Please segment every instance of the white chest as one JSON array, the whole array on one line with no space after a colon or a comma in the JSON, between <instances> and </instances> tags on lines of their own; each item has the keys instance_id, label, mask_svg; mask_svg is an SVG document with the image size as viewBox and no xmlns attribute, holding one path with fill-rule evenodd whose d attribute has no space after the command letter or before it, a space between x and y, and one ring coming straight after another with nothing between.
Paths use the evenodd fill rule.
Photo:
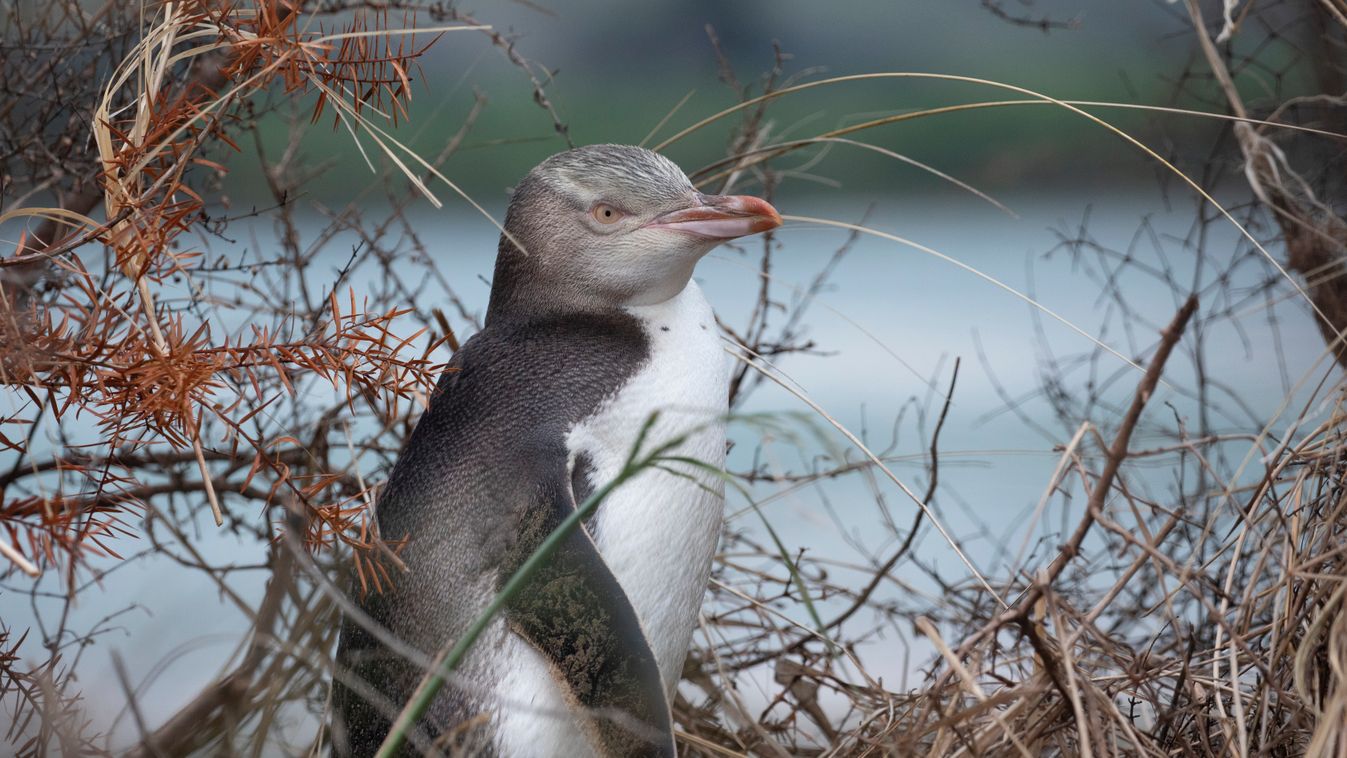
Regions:
<instances>
[{"instance_id":1,"label":"white chest","mask_svg":"<svg viewBox=\"0 0 1347 758\"><path fill-rule=\"evenodd\" d=\"M672 698L692 636L720 531L723 514L723 481L698 467L672 462L673 473L649 468L617 489L602 502L594 524L595 543L633 605L654 654L668 695ZM650 359L591 417L571 430L566 442L573 463L581 454L589 462L590 485L595 489L617 477L650 415L659 410L658 422L648 431L644 449L687 435L673 454L701 461L713 469L723 469L729 371L712 310L694 282L681 293L664 304L629 309L642 323L650 341ZM594 751L572 718L564 716L570 704L541 654L516 636L507 634L497 658L502 675L494 687L502 707L496 716L497 750L502 756L589 755Z\"/></svg>"},{"instance_id":2,"label":"white chest","mask_svg":"<svg viewBox=\"0 0 1347 758\"><path fill-rule=\"evenodd\" d=\"M649 468L611 493L600 505L594 529L597 547L631 601L651 645L668 693L676 687L695 624L720 531L723 512L723 481L712 472L685 463L667 463L670 472ZM568 446L572 459L583 454L590 465L590 484L596 488L615 478L627 460L646 422L658 411L658 419L647 434L644 450L680 437L686 437L672 454L697 460L714 470L723 469L729 369L711 308L694 282L667 303L628 309L642 322L650 341L650 359L596 413L569 433Z\"/></svg>"}]
</instances>

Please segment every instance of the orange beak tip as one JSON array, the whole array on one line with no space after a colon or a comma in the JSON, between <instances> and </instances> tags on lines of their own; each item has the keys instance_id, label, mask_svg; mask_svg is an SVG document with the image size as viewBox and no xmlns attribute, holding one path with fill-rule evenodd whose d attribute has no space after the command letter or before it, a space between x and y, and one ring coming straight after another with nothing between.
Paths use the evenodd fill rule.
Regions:
<instances>
[{"instance_id":1,"label":"orange beak tip","mask_svg":"<svg viewBox=\"0 0 1347 758\"><path fill-rule=\"evenodd\" d=\"M783 220L774 207L763 199L751 196L702 196L702 204L665 214L656 219L650 226L680 231L715 240L727 240L767 231L781 226Z\"/></svg>"}]
</instances>

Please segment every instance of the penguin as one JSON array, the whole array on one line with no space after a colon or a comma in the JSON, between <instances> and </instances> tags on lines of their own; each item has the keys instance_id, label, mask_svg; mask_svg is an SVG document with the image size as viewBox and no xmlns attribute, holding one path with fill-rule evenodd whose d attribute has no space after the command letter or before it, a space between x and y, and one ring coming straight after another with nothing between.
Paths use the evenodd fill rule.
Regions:
<instances>
[{"instance_id":1,"label":"penguin","mask_svg":"<svg viewBox=\"0 0 1347 758\"><path fill-rule=\"evenodd\" d=\"M558 153L532 169L515 188L503 224L484 327L456 351L375 504L380 536L400 548L406 569L388 588L357 598L364 619L347 614L342 623L332 693L334 753L371 756L425 673L425 667L384 646L370 623L429 658L464 633L515 571L566 516L619 474L643 433L645 448L679 439L676 455L703 463L648 468L609 493L481 635L416 727L416 743L448 753L517 756L674 756L670 709L703 596L723 519L723 481L712 472L724 466L729 373L713 310L692 277L696 263L719 243L778 227L782 217L759 197L701 194L672 160L633 145L593 145Z\"/></svg>"}]
</instances>

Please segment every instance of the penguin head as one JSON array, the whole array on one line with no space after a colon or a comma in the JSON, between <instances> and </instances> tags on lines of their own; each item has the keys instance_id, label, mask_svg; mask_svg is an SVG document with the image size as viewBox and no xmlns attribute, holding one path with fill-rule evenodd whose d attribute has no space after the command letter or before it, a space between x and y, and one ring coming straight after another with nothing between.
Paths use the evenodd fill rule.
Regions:
<instances>
[{"instance_id":1,"label":"penguin head","mask_svg":"<svg viewBox=\"0 0 1347 758\"><path fill-rule=\"evenodd\" d=\"M770 204L757 197L708 195L698 192L677 165L661 155L637 146L594 145L558 153L534 168L516 187L506 215L488 318L510 311L588 310L654 304L673 298L686 287L698 260L721 242L779 227L781 218Z\"/></svg>"}]
</instances>

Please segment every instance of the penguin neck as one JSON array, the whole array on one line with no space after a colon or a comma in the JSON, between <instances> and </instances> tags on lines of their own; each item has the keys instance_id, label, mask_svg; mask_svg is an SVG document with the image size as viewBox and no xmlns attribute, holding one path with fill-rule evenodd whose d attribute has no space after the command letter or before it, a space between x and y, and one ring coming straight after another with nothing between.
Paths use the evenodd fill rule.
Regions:
<instances>
[{"instance_id":1,"label":"penguin neck","mask_svg":"<svg viewBox=\"0 0 1347 758\"><path fill-rule=\"evenodd\" d=\"M520 323L571 316L609 316L620 313L635 314L651 307L669 307L689 291L698 299L701 293L692 282L693 269L701 256L672 256L662 261L659 272L639 289L609 281L605 284L601 276L583 276L573 272L569 275L550 269L545 261L546 255L535 243L526 254L515 243L511 235L501 234L486 317L487 326L498 322Z\"/></svg>"},{"instance_id":2,"label":"penguin neck","mask_svg":"<svg viewBox=\"0 0 1347 758\"><path fill-rule=\"evenodd\" d=\"M548 267L544 259L547 254L540 249L539 243L528 243L528 252L522 251L508 235L502 234L499 242L485 324L489 325L506 322L519 324L542 320L553 320L570 316L609 316L621 313L623 304L620 299L604 293L590 284L573 281Z\"/></svg>"}]
</instances>

